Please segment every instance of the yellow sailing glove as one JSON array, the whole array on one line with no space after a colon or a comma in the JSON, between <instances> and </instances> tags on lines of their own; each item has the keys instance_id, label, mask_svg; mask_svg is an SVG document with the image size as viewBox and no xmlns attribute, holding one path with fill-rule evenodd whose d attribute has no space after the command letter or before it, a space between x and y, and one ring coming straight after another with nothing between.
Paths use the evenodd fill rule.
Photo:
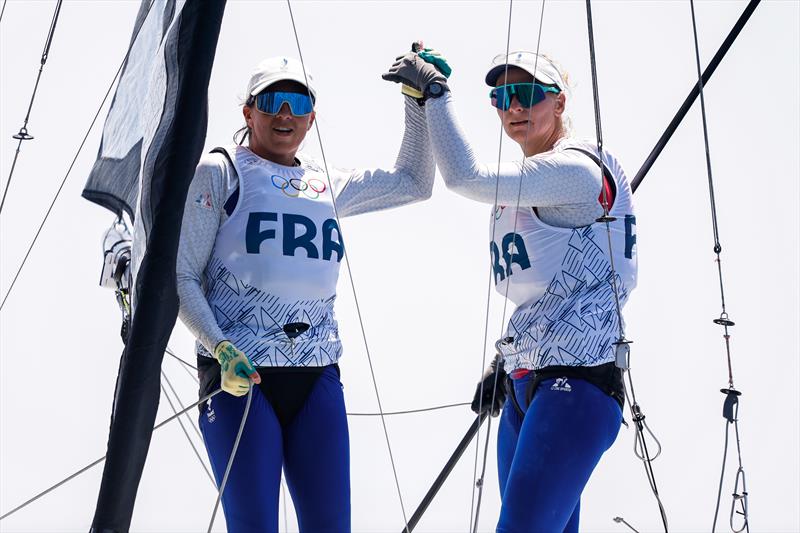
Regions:
<instances>
[{"instance_id":1,"label":"yellow sailing glove","mask_svg":"<svg viewBox=\"0 0 800 533\"><path fill-rule=\"evenodd\" d=\"M214 350L214 355L221 366L221 388L226 392L237 397L247 394L250 387L250 382L257 384L261 383L260 376L255 369L248 357L230 342L226 340L220 342Z\"/></svg>"}]
</instances>

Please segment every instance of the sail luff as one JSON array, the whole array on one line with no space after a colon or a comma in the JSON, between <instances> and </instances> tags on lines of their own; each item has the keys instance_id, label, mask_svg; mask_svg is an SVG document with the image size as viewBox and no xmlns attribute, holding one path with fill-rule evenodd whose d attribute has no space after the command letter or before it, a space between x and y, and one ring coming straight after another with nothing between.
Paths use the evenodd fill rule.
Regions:
<instances>
[{"instance_id":1,"label":"sail luff","mask_svg":"<svg viewBox=\"0 0 800 533\"><path fill-rule=\"evenodd\" d=\"M110 135L108 128L115 128L112 117L106 123L100 156L110 162L109 149L123 147L117 154L124 158L140 145L141 170L134 233L134 306L129 339L121 358L108 441L108 456L104 469L92 530L99 532L128 532L159 402L160 369L164 351L177 318L176 261L181 222L187 191L203 148L207 124L207 90L225 4L224 0L199 2L156 2L154 20L144 20L139 36L157 47L133 46L126 70L149 74L146 88L140 79L127 79L134 87L121 83L115 96L115 104L128 103L127 112L139 112L140 140L133 137L117 123L114 133L127 136L123 141ZM137 102L131 95L141 94L144 89L148 97ZM105 165L107 172L115 165Z\"/></svg>"}]
</instances>

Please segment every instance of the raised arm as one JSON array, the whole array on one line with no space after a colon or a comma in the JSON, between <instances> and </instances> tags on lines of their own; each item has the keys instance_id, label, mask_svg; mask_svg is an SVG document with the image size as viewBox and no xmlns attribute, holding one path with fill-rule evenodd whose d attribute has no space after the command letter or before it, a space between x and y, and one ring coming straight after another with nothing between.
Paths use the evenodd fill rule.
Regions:
<instances>
[{"instance_id":1,"label":"raised arm","mask_svg":"<svg viewBox=\"0 0 800 533\"><path fill-rule=\"evenodd\" d=\"M341 216L349 216L391 208L427 199L431 196L435 171L435 164L429 141L424 108L418 105L414 99L405 96L405 129L399 152L394 167L387 169L357 169L334 177L337 207Z\"/></svg>"},{"instance_id":2,"label":"raised arm","mask_svg":"<svg viewBox=\"0 0 800 533\"><path fill-rule=\"evenodd\" d=\"M224 211L223 206L226 199L230 178L229 171L223 157L217 153L204 158L199 165L189 189L183 218L177 262L177 287L180 303L179 316L184 323L209 352L213 354L216 346L225 338L208 303L205 293L205 269L211 255Z\"/></svg>"},{"instance_id":3,"label":"raised arm","mask_svg":"<svg viewBox=\"0 0 800 533\"><path fill-rule=\"evenodd\" d=\"M479 202L494 204L497 188L497 204L502 205L514 205L539 207L582 206L590 207L592 212L599 210L598 196L601 188L601 179L599 167L585 155L575 150L566 150L564 141L557 143L553 150L513 162L483 164L479 162L456 118L452 94L448 92L440 98L427 101L427 118L431 141L438 166L448 188L461 195Z\"/></svg>"}]
</instances>

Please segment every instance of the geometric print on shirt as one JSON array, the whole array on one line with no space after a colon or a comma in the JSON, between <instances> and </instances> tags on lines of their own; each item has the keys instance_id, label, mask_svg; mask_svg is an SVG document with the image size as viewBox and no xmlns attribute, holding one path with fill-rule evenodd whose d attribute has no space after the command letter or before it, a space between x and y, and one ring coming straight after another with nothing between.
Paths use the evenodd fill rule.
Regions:
<instances>
[{"instance_id":1,"label":"geometric print on shirt","mask_svg":"<svg viewBox=\"0 0 800 533\"><path fill-rule=\"evenodd\" d=\"M605 228L601 226L602 231L595 231L596 223L588 226L573 229L567 250L562 260L562 269L551 280L544 295L536 301L518 307L510 318L505 336L514 338L512 343L500 346L505 358L504 367L507 372L522 368L537 369L555 365L572 366L595 366L615 360L613 343L617 340L619 325L611 279L611 267L603 243L607 247ZM627 300L629 293L617 273L616 280L621 306Z\"/></svg>"},{"instance_id":2,"label":"geometric print on shirt","mask_svg":"<svg viewBox=\"0 0 800 533\"><path fill-rule=\"evenodd\" d=\"M316 367L330 365L338 361L342 351L337 324L333 311L335 295L325 299L296 300L284 301L278 296L267 293L240 280L224 266L221 260L214 258L207 264L206 275L207 283L206 296L212 304L215 317L226 338L247 355L255 366L305 366ZM309 329L294 339L290 339L283 330L284 324L302 322L310 325ZM198 354L211 357L210 353L198 341L197 346Z\"/></svg>"}]
</instances>

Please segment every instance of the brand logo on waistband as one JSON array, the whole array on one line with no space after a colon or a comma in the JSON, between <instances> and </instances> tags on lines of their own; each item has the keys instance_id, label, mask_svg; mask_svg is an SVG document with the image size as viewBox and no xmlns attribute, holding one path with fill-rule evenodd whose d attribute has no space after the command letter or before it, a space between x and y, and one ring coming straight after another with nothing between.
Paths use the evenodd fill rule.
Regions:
<instances>
[{"instance_id":1,"label":"brand logo on waistband","mask_svg":"<svg viewBox=\"0 0 800 533\"><path fill-rule=\"evenodd\" d=\"M571 385L567 382L568 378L566 376L561 378L557 378L555 382L551 387L550 390L569 392L571 392Z\"/></svg>"}]
</instances>

